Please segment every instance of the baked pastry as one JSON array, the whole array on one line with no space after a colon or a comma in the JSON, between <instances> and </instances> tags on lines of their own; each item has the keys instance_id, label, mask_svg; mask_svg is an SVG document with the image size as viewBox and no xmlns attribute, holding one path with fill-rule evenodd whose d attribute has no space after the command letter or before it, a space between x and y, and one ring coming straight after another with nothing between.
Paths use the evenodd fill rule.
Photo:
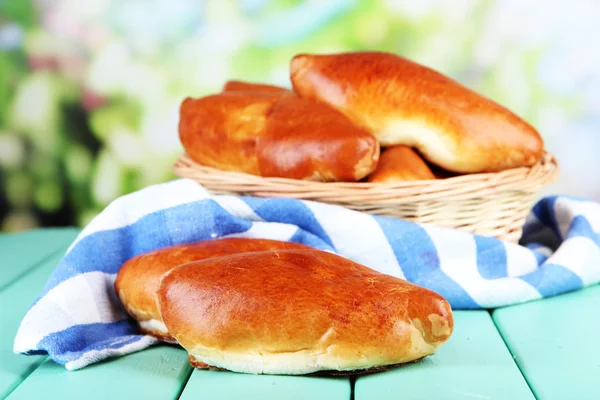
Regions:
<instances>
[{"instance_id":1,"label":"baked pastry","mask_svg":"<svg viewBox=\"0 0 600 400\"><path fill-rule=\"evenodd\" d=\"M324 104L277 92L243 92L226 92L195 99L188 98L183 101L180 111L179 136L182 144L189 156L198 163L223 170L236 171L267 177L278 177L304 180L327 181L356 181L362 179L375 169L379 155L379 145L369 132L354 125L342 114Z\"/></svg>"},{"instance_id":2,"label":"baked pastry","mask_svg":"<svg viewBox=\"0 0 600 400\"><path fill-rule=\"evenodd\" d=\"M385 183L405 181L430 180L437 178L428 165L419 155L415 150L408 146L402 145L396 145L388 148L382 151L380 157L377 168L368 178L368 182L377 183Z\"/></svg>"},{"instance_id":3,"label":"baked pastry","mask_svg":"<svg viewBox=\"0 0 600 400\"><path fill-rule=\"evenodd\" d=\"M277 86L273 85L259 83L249 82L237 80L228 80L225 84L222 90L223 92L238 91L254 91L267 92L284 93L288 93L292 94L294 92L292 90Z\"/></svg>"},{"instance_id":4,"label":"baked pastry","mask_svg":"<svg viewBox=\"0 0 600 400\"><path fill-rule=\"evenodd\" d=\"M357 52L329 55L298 54L291 61L291 79L294 90L301 97L321 101L337 109L358 125L370 131L379 141L383 147L401 144L414 147L430 162L450 171L462 173L491 172L517 167L534 165L541 159L543 152L543 142L537 131L529 124L509 110L453 80L429 68L394 54L382 52Z\"/></svg>"},{"instance_id":5,"label":"baked pastry","mask_svg":"<svg viewBox=\"0 0 600 400\"><path fill-rule=\"evenodd\" d=\"M176 266L193 261L233 254L254 251L297 249L309 249L310 247L297 243L263 239L235 238L223 238L166 247L139 255L128 260L119 270L115 283L115 290L126 310L138 323L142 332L158 337L167 342L174 342L162 320L157 303L156 293L163 275Z\"/></svg>"},{"instance_id":6,"label":"baked pastry","mask_svg":"<svg viewBox=\"0 0 600 400\"><path fill-rule=\"evenodd\" d=\"M452 311L447 301L436 293L403 280L380 273L335 254L310 249L245 253L194 262L174 268L163 277L158 293L161 315L169 331L187 351L192 365L256 374L306 374L322 371L338 371L353 372L384 368L416 360L431 354L450 337L453 330Z\"/></svg>"}]
</instances>

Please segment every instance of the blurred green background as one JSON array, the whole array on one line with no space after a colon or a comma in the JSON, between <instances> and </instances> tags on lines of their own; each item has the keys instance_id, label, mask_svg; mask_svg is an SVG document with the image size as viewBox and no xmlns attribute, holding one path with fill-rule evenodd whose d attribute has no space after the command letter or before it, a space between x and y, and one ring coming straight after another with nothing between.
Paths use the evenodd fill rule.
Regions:
<instances>
[{"instance_id":1,"label":"blurred green background","mask_svg":"<svg viewBox=\"0 0 600 400\"><path fill-rule=\"evenodd\" d=\"M539 129L549 150L558 157L562 168L560 181L545 191L566 193L600 200L600 97L599 4L595 1L576 1L577 7L561 1L478 1L474 0L372 1L226 0L211 1L121 0L0 0L0 230L20 230L42 225L83 225L116 197L174 177L170 168L181 151L177 136L178 108L184 96L199 96L218 91L227 79L243 79L289 86L288 62L297 52L329 52L371 49L392 51L439 70L515 111Z\"/></svg>"}]
</instances>

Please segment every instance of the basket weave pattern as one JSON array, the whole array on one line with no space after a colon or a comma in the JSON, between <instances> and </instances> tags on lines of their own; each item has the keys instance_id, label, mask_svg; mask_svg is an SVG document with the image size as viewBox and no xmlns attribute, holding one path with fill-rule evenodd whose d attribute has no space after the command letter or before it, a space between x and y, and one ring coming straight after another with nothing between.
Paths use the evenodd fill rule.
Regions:
<instances>
[{"instance_id":1,"label":"basket weave pattern","mask_svg":"<svg viewBox=\"0 0 600 400\"><path fill-rule=\"evenodd\" d=\"M311 200L340 205L356 210L378 215L396 217L416 222L457 229L514 242L520 238L523 225L540 189L553 181L558 171L558 164L552 155L546 152L539 163L530 168L517 168L494 173L471 174L436 180L390 183L339 182L329 183L277 178L268 178L236 172L225 171L197 164L185 154L181 155L173 167L176 175L196 181L211 193L255 196L262 197L284 197Z\"/></svg>"}]
</instances>

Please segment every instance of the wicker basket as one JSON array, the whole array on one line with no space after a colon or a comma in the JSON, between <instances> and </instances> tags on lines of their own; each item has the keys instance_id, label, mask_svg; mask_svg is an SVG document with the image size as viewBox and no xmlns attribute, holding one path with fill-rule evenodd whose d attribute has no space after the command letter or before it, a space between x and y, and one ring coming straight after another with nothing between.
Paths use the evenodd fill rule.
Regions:
<instances>
[{"instance_id":1,"label":"wicker basket","mask_svg":"<svg viewBox=\"0 0 600 400\"><path fill-rule=\"evenodd\" d=\"M454 228L514 242L520 238L523 225L540 189L553 181L558 171L558 164L552 155L546 152L540 162L531 168L518 168L495 173L472 174L436 180L393 183L379 183L345 182L327 183L278 178L268 178L236 172L224 171L196 164L185 153L175 162L174 170L178 176L196 181L212 193L259 196L264 197L285 197L319 201L343 206L356 210L379 215L396 217L421 223Z\"/></svg>"}]
</instances>

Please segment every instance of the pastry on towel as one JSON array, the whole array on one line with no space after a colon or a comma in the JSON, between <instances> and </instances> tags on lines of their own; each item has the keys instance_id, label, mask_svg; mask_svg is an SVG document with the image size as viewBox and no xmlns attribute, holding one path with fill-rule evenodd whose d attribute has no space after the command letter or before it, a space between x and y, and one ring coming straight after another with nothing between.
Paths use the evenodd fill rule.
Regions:
<instances>
[{"instance_id":1,"label":"pastry on towel","mask_svg":"<svg viewBox=\"0 0 600 400\"><path fill-rule=\"evenodd\" d=\"M223 170L243 172L260 176L322 181L356 181L362 179L375 169L379 155L379 145L369 132L354 125L344 115L324 104L277 92L225 92L196 99L188 98L183 101L180 111L179 136L182 144L189 156L198 163Z\"/></svg>"},{"instance_id":2,"label":"pastry on towel","mask_svg":"<svg viewBox=\"0 0 600 400\"><path fill-rule=\"evenodd\" d=\"M368 181L374 183L386 183L406 181L429 180L436 179L436 177L428 165L419 155L415 150L408 146L402 145L398 145L384 149L381 153L377 168L369 177Z\"/></svg>"},{"instance_id":3,"label":"pastry on towel","mask_svg":"<svg viewBox=\"0 0 600 400\"><path fill-rule=\"evenodd\" d=\"M264 239L234 238L224 238L171 246L142 254L132 258L123 264L118 273L115 283L115 291L128 312L138 323L142 332L158 337L165 341L174 342L163 322L158 308L156 294L163 275L171 269L179 265L193 261L245 252L278 249L310 249L308 246L295 243Z\"/></svg>"},{"instance_id":4,"label":"pastry on towel","mask_svg":"<svg viewBox=\"0 0 600 400\"><path fill-rule=\"evenodd\" d=\"M364 371L414 361L431 354L450 337L453 330L453 319L450 305L443 297L434 292L401 279L380 273L338 255L314 249L244 253L194 262L174 268L163 277L158 293L161 314L165 324L178 343L188 351L192 365L256 374L306 374L322 371Z\"/></svg>"},{"instance_id":5,"label":"pastry on towel","mask_svg":"<svg viewBox=\"0 0 600 400\"><path fill-rule=\"evenodd\" d=\"M291 77L293 88L299 96L324 102L339 110L357 124L373 133L383 147L402 144L414 147L430 162L450 171L462 173L491 172L517 167L533 165L541 160L544 145L539 133L525 121L504 107L436 71L394 54L382 52L357 52L326 55L298 54L291 61Z\"/></svg>"},{"instance_id":6,"label":"pastry on towel","mask_svg":"<svg viewBox=\"0 0 600 400\"><path fill-rule=\"evenodd\" d=\"M222 92L241 91L257 91L264 92L287 93L294 93L291 90L281 87L273 85L235 80L230 80L225 83Z\"/></svg>"}]
</instances>

